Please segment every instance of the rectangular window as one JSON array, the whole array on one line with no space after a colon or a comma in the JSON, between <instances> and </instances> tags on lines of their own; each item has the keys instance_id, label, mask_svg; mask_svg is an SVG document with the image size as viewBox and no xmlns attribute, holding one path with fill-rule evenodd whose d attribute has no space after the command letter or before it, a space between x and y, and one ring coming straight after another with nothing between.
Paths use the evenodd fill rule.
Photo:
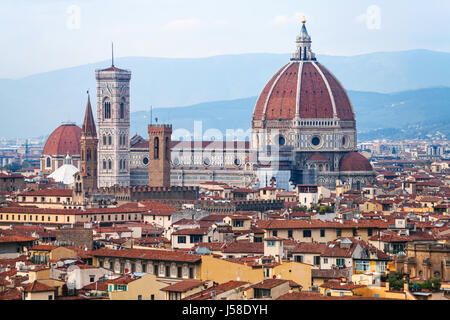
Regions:
<instances>
[{"instance_id":1,"label":"rectangular window","mask_svg":"<svg viewBox=\"0 0 450 320\"><path fill-rule=\"evenodd\" d=\"M278 235L278 231L277 230L273 230L272 233L273 237L277 237Z\"/></svg>"},{"instance_id":2,"label":"rectangular window","mask_svg":"<svg viewBox=\"0 0 450 320\"><path fill-rule=\"evenodd\" d=\"M142 295L138 295L138 300L142 300Z\"/></svg>"},{"instance_id":3,"label":"rectangular window","mask_svg":"<svg viewBox=\"0 0 450 320\"><path fill-rule=\"evenodd\" d=\"M41 221L44 221L45 217L43 215L41 218Z\"/></svg>"},{"instance_id":4,"label":"rectangular window","mask_svg":"<svg viewBox=\"0 0 450 320\"><path fill-rule=\"evenodd\" d=\"M328 264L328 258L324 258L323 261L324 259L324 264Z\"/></svg>"},{"instance_id":5,"label":"rectangular window","mask_svg":"<svg viewBox=\"0 0 450 320\"><path fill-rule=\"evenodd\" d=\"M303 263L303 256L302 255L298 255L296 256L295 257L295 261L298 262Z\"/></svg>"},{"instance_id":6,"label":"rectangular window","mask_svg":"<svg viewBox=\"0 0 450 320\"><path fill-rule=\"evenodd\" d=\"M178 236L178 243L182 244L186 244L186 236Z\"/></svg>"},{"instance_id":7,"label":"rectangular window","mask_svg":"<svg viewBox=\"0 0 450 320\"><path fill-rule=\"evenodd\" d=\"M244 221L242 220L233 220L233 227L243 227L244 225Z\"/></svg>"},{"instance_id":8,"label":"rectangular window","mask_svg":"<svg viewBox=\"0 0 450 320\"><path fill-rule=\"evenodd\" d=\"M338 266L345 267L345 259L343 258L336 258L336 265Z\"/></svg>"},{"instance_id":9,"label":"rectangular window","mask_svg":"<svg viewBox=\"0 0 450 320\"><path fill-rule=\"evenodd\" d=\"M321 229L320 232L320 237L323 237L321 238L325 237L325 229Z\"/></svg>"},{"instance_id":10,"label":"rectangular window","mask_svg":"<svg viewBox=\"0 0 450 320\"><path fill-rule=\"evenodd\" d=\"M288 238L293 238L293 230L288 230Z\"/></svg>"},{"instance_id":11,"label":"rectangular window","mask_svg":"<svg viewBox=\"0 0 450 320\"><path fill-rule=\"evenodd\" d=\"M368 228L368 235L369 237L373 235L373 229L372 228Z\"/></svg>"},{"instance_id":12,"label":"rectangular window","mask_svg":"<svg viewBox=\"0 0 450 320\"><path fill-rule=\"evenodd\" d=\"M337 229L336 232L337 238L340 238L342 235L342 229Z\"/></svg>"},{"instance_id":13,"label":"rectangular window","mask_svg":"<svg viewBox=\"0 0 450 320\"><path fill-rule=\"evenodd\" d=\"M95 282L95 276L93 275L91 275L89 276L90 280L91 283Z\"/></svg>"},{"instance_id":14,"label":"rectangular window","mask_svg":"<svg viewBox=\"0 0 450 320\"><path fill-rule=\"evenodd\" d=\"M357 236L358 234L357 229L355 228L353 228L352 233L353 231L353 236Z\"/></svg>"},{"instance_id":15,"label":"rectangular window","mask_svg":"<svg viewBox=\"0 0 450 320\"><path fill-rule=\"evenodd\" d=\"M166 266L165 271L165 275L166 277L170 277L170 266Z\"/></svg>"},{"instance_id":16,"label":"rectangular window","mask_svg":"<svg viewBox=\"0 0 450 320\"><path fill-rule=\"evenodd\" d=\"M189 268L189 278L192 279L194 278L194 268L190 267L192 268Z\"/></svg>"},{"instance_id":17,"label":"rectangular window","mask_svg":"<svg viewBox=\"0 0 450 320\"><path fill-rule=\"evenodd\" d=\"M190 243L198 243L203 241L203 236L201 235L191 235L190 238Z\"/></svg>"},{"instance_id":18,"label":"rectangular window","mask_svg":"<svg viewBox=\"0 0 450 320\"><path fill-rule=\"evenodd\" d=\"M154 275L158 275L158 265L155 264L153 267L154 267Z\"/></svg>"},{"instance_id":19,"label":"rectangular window","mask_svg":"<svg viewBox=\"0 0 450 320\"><path fill-rule=\"evenodd\" d=\"M151 300L155 300L155 295L153 293L151 296Z\"/></svg>"},{"instance_id":20,"label":"rectangular window","mask_svg":"<svg viewBox=\"0 0 450 320\"><path fill-rule=\"evenodd\" d=\"M55 220L57 223L58 220L58 216L55 216Z\"/></svg>"},{"instance_id":21,"label":"rectangular window","mask_svg":"<svg viewBox=\"0 0 450 320\"><path fill-rule=\"evenodd\" d=\"M182 269L183 268L179 267L177 269L177 277L180 278L182 277Z\"/></svg>"},{"instance_id":22,"label":"rectangular window","mask_svg":"<svg viewBox=\"0 0 450 320\"><path fill-rule=\"evenodd\" d=\"M135 263L132 263L131 266L131 272L134 273L136 272L136 267Z\"/></svg>"},{"instance_id":23,"label":"rectangular window","mask_svg":"<svg viewBox=\"0 0 450 320\"><path fill-rule=\"evenodd\" d=\"M144 262L142 265L142 272L145 273L147 272L147 266Z\"/></svg>"},{"instance_id":24,"label":"rectangular window","mask_svg":"<svg viewBox=\"0 0 450 320\"><path fill-rule=\"evenodd\" d=\"M314 265L320 265L320 256L314 256Z\"/></svg>"},{"instance_id":25,"label":"rectangular window","mask_svg":"<svg viewBox=\"0 0 450 320\"><path fill-rule=\"evenodd\" d=\"M306 238L310 238L311 236L311 230L303 230L303 237Z\"/></svg>"},{"instance_id":26,"label":"rectangular window","mask_svg":"<svg viewBox=\"0 0 450 320\"><path fill-rule=\"evenodd\" d=\"M272 247L276 246L275 245L275 241L269 240L271 241L267 241L267 246Z\"/></svg>"},{"instance_id":27,"label":"rectangular window","mask_svg":"<svg viewBox=\"0 0 450 320\"><path fill-rule=\"evenodd\" d=\"M358 271L368 271L369 269L370 264L369 261L365 261L357 260L355 264L355 270Z\"/></svg>"}]
</instances>

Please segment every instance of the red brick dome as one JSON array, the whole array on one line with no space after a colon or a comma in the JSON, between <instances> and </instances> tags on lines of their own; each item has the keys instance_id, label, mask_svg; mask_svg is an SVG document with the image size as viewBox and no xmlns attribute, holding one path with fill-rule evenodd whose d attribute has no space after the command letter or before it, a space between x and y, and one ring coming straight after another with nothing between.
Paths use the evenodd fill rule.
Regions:
<instances>
[{"instance_id":1,"label":"red brick dome","mask_svg":"<svg viewBox=\"0 0 450 320\"><path fill-rule=\"evenodd\" d=\"M259 97L254 110L253 120L293 120L296 114L301 118L312 119L320 119L337 117L342 120L355 120L353 109L349 98L345 90L333 74L329 70L319 63L315 61L299 61L293 60L278 71L266 85Z\"/></svg>"},{"instance_id":2,"label":"red brick dome","mask_svg":"<svg viewBox=\"0 0 450 320\"><path fill-rule=\"evenodd\" d=\"M48 155L80 155L80 148L81 128L74 124L63 124L54 131L52 133L47 140L43 150L43 154Z\"/></svg>"},{"instance_id":3,"label":"red brick dome","mask_svg":"<svg viewBox=\"0 0 450 320\"><path fill-rule=\"evenodd\" d=\"M364 171L373 171L373 168L368 159L367 159L363 156L357 152L351 152L347 154L341 159L340 166L340 171L343 172Z\"/></svg>"}]
</instances>

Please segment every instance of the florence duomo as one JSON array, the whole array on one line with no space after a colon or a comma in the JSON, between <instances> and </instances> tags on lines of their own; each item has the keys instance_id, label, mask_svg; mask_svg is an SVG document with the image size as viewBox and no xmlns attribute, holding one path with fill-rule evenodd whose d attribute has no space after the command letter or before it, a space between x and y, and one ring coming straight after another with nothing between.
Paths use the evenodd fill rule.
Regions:
<instances>
[{"instance_id":1,"label":"florence duomo","mask_svg":"<svg viewBox=\"0 0 450 320\"><path fill-rule=\"evenodd\" d=\"M0 260L0 300L50 300L45 308L1 308L0 315L49 316L67 301L87 301L101 317L112 318L161 313L166 319L239 318L282 319L286 311L298 318L300 310L312 310L310 301L318 300L314 318L363 316L353 308L326 306L336 300L364 306L360 301L376 301L378 313L407 317L406 312L417 308L436 311L437 302L450 300L450 117L450 41L450 3L412 0L383 1L337 0L300 1L120 0L23 1L0 1L0 31L4 45L0 51ZM95 307L96 301L137 300L132 308ZM82 306L76 309L77 318L97 316ZM436 300L431 306L418 300Z\"/></svg>"},{"instance_id":2,"label":"florence duomo","mask_svg":"<svg viewBox=\"0 0 450 320\"><path fill-rule=\"evenodd\" d=\"M170 135L154 136L155 128L160 126L163 132L166 125L152 125L150 141L138 136L130 137L130 89L131 71L115 67L113 59L110 67L94 71L97 85L97 124L98 128L97 187L163 186L199 186L202 182L211 181L242 187L267 187L271 185L290 191L298 184L320 184L334 191L337 183L347 184L358 190L363 186L371 183L375 175L370 162L357 152L356 120L351 102L345 90L336 78L322 65L317 61L311 47L312 41L303 18L300 33L296 39L296 48L289 62L280 69L268 82L263 89L254 108L251 141L235 141L231 146L214 141L201 141L198 145L184 141L172 141ZM260 158L266 158L270 148L278 151L269 157L269 167L261 164ZM164 166L158 166L160 161L155 152L164 157L171 155ZM196 160L179 154L195 155ZM196 179L199 175L206 177L204 181ZM170 181L166 178L163 184L161 176L170 177ZM44 154L42 163L50 156Z\"/></svg>"}]
</instances>

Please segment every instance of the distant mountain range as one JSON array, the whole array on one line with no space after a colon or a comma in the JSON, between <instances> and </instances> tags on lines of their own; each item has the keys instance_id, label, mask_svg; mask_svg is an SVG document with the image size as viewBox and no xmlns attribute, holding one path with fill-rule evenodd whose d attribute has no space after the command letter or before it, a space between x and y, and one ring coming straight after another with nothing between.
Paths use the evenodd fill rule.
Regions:
<instances>
[{"instance_id":1,"label":"distant mountain range","mask_svg":"<svg viewBox=\"0 0 450 320\"><path fill-rule=\"evenodd\" d=\"M428 134L434 134L438 131L450 137L450 89L445 87L414 90L388 94L353 91L348 92L355 109L359 138L364 140L391 136L398 139L405 138L413 138L419 135L424 137ZM157 117L159 122L172 123L175 129L182 128L194 133L194 120L201 120L203 132L211 128L219 129L224 135L227 129L240 129L247 130L251 125L252 115L257 96L242 99L204 103L186 107L162 108L153 109L153 118ZM150 113L145 111L132 112L131 134L137 133L145 137L147 136L147 125L150 121Z\"/></svg>"},{"instance_id":2,"label":"distant mountain range","mask_svg":"<svg viewBox=\"0 0 450 320\"><path fill-rule=\"evenodd\" d=\"M289 54L241 54L192 59L176 59L133 57L116 59L116 66L132 70L131 91L131 101L132 111L149 110L150 104L155 108L192 105L206 102L189 108L201 108L203 113L195 113L195 117L215 126L222 122L228 126L245 128L249 126L255 99L271 76L282 66L289 61ZM421 50L395 52L383 52L347 57L318 55L318 60L332 71L350 93L358 118L358 129L362 131L385 128L388 124L393 127L440 118L448 119L448 92L446 88L436 88L423 91L418 89L443 86L450 87L450 53ZM96 63L39 74L16 80L0 79L0 90L2 118L0 137L29 137L49 134L63 121L69 120L80 124L84 113L87 89L95 93L95 69L109 66L110 61ZM189 120L194 118L187 108L184 120L180 118L182 107L177 107L160 116L162 121L171 120L176 127L179 120L187 129ZM137 124L144 121L139 117L145 113L134 113L133 123ZM416 108L414 113L410 112L412 107ZM235 113L239 109L243 113Z\"/></svg>"}]
</instances>

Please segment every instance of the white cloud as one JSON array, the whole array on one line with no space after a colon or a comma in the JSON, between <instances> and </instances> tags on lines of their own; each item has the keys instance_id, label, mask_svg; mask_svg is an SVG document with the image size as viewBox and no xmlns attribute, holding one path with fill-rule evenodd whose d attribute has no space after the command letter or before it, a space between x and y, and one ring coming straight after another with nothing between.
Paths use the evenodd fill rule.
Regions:
<instances>
[{"instance_id":1,"label":"white cloud","mask_svg":"<svg viewBox=\"0 0 450 320\"><path fill-rule=\"evenodd\" d=\"M163 30L172 31L179 31L192 28L199 26L202 22L198 19L195 18L191 19L185 19L175 20L171 21L162 27Z\"/></svg>"},{"instance_id":2,"label":"white cloud","mask_svg":"<svg viewBox=\"0 0 450 320\"><path fill-rule=\"evenodd\" d=\"M278 15L274 17L271 21L271 24L279 25L297 23L301 23L301 21L303 18L304 17L308 16L307 15L301 12L296 12L296 13L290 16L284 15Z\"/></svg>"}]
</instances>

